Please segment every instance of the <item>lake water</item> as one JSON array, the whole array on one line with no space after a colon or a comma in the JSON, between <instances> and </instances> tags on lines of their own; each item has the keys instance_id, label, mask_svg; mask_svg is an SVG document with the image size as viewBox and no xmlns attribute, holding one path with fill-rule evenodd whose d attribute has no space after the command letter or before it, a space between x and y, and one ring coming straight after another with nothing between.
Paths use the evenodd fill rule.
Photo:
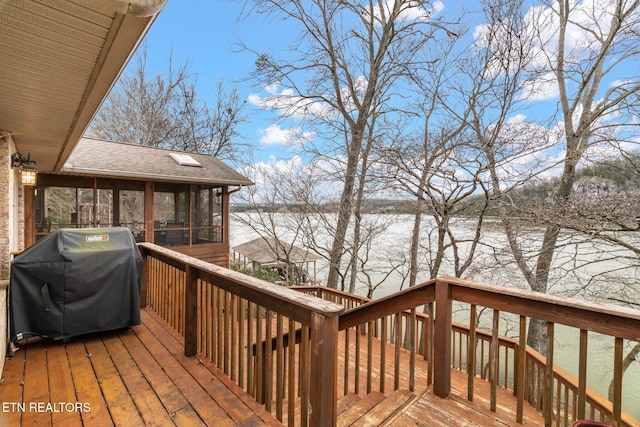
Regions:
<instances>
[{"instance_id":1,"label":"lake water","mask_svg":"<svg viewBox=\"0 0 640 427\"><path fill-rule=\"evenodd\" d=\"M637 265L638 261L625 252L587 242L573 240L566 235L558 252L550 285L550 292L577 297L589 297L596 300L602 295L614 295L623 300L640 303L640 274ZM377 298L396 292L406 285L407 265L401 261L407 259L413 222L411 216L389 215L382 217L371 217L371 221L388 221L385 232L375 240L369 262L373 267L369 273L375 284L385 278L375 289L373 296ZM509 259L504 236L498 224L489 226L483 234L485 244L474 258L474 265L464 274L466 279L526 289L526 285L515 265L495 265ZM606 396L613 372L613 338L589 333L588 382L587 386ZM577 378L578 365L579 331L573 328L557 326L554 356L555 363ZM631 365L625 374L623 382L623 410L640 420L640 359ZM236 218L231 218L231 247L259 237L257 232ZM470 237L473 231L469 221L460 220L454 229L455 235ZM425 266L429 261L429 227L425 227L421 257ZM284 225L280 232L282 240L294 243L293 227ZM317 279L323 282L328 270L328 262L317 262ZM450 259L443 264L440 275L454 275ZM368 288L365 282L361 281L356 289L357 294L366 295ZM541 238L541 234L534 230L528 235L533 245ZM397 271L386 277L392 263L400 266ZM421 276L418 283L428 279L428 269ZM468 322L468 314L460 313L461 321ZM326 242L330 241L329 236L315 236ZM462 244L460 249L461 253L468 249L469 245ZM280 214L283 225L286 214ZM640 236L631 236L637 243ZM514 338L514 332L506 334Z\"/></svg>"}]
</instances>

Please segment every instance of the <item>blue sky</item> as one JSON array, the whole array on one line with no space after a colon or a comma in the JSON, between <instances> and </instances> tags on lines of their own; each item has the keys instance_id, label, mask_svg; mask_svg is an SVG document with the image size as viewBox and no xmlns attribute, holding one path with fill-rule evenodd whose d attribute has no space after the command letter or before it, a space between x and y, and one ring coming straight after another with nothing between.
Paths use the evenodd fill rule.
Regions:
<instances>
[{"instance_id":1,"label":"blue sky","mask_svg":"<svg viewBox=\"0 0 640 427\"><path fill-rule=\"evenodd\" d=\"M171 52L175 66L182 65L189 59L191 70L198 74L198 87L200 95L212 94L216 83L221 77L230 82L235 81L240 92L246 100L250 95L260 93L261 89L246 79L254 66L254 57L251 53L238 51L239 41L250 43L252 49L272 51L280 46L286 46L289 35L281 23L266 23L260 17L244 22L237 21L242 9L241 3L212 0L170 0L147 34L145 41L148 50L147 63L147 71L152 74L165 73ZM240 129L246 141L255 145L257 160L263 160L273 155L277 158L284 158L290 155L288 147L278 144L267 144L259 142L269 128L273 129L275 116L268 112L249 105L248 114L251 120ZM136 66L133 60L130 65Z\"/></svg>"},{"instance_id":2,"label":"blue sky","mask_svg":"<svg viewBox=\"0 0 640 427\"><path fill-rule=\"evenodd\" d=\"M240 52L238 42L241 40L257 51L266 51L280 57L296 33L281 22L264 22L261 16L252 16L250 20L239 22L237 18L242 10L242 2L207 0L169 0L167 4L145 38L148 53L147 60L148 72L154 74L166 72L170 53L172 53L174 65L179 66L189 59L191 70L198 74L198 88L200 96L212 93L219 78L236 82L241 95L248 100L247 114L251 120L240 129L245 141L255 146L255 161L266 161L271 156L278 160L291 158L292 153L289 138L293 129L286 122L276 124L276 114L257 107L250 100L269 95L268 91L255 85L248 77L254 66L254 55L248 52ZM477 2L460 2L456 0L443 0L446 15L456 16L454 9L461 5L477 8ZM551 100L551 105L544 105L544 99L538 101L533 109L523 112L528 115L535 115L536 108L546 110L550 107L555 109L555 100ZM472 19L479 19L481 15L473 14L466 17ZM546 97L551 91L544 87L542 92ZM302 128L298 134L309 131ZM519 116L514 114L513 121Z\"/></svg>"}]
</instances>

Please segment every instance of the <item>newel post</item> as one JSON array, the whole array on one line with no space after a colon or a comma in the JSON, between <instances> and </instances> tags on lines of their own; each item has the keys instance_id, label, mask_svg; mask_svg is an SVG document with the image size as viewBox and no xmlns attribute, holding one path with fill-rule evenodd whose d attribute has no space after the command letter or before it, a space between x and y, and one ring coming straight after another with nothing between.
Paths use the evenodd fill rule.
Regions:
<instances>
[{"instance_id":1,"label":"newel post","mask_svg":"<svg viewBox=\"0 0 640 427\"><path fill-rule=\"evenodd\" d=\"M338 340L338 317L330 317L317 313L312 313L311 337L310 384L310 403L311 407L310 426L336 426L337 420L337 374L338 352L337 344Z\"/></svg>"},{"instance_id":2,"label":"newel post","mask_svg":"<svg viewBox=\"0 0 640 427\"><path fill-rule=\"evenodd\" d=\"M451 339L452 317L452 302L450 296L449 284L445 282L436 282L435 287L435 295L436 307L435 318L434 347L434 381L433 388L434 394L440 397L445 398L449 395L451 386Z\"/></svg>"},{"instance_id":3,"label":"newel post","mask_svg":"<svg viewBox=\"0 0 640 427\"><path fill-rule=\"evenodd\" d=\"M185 321L184 325L185 329L184 333L185 335L184 351L186 356L191 356L197 354L197 291L198 269L190 265L186 265L185 305L184 309Z\"/></svg>"}]
</instances>

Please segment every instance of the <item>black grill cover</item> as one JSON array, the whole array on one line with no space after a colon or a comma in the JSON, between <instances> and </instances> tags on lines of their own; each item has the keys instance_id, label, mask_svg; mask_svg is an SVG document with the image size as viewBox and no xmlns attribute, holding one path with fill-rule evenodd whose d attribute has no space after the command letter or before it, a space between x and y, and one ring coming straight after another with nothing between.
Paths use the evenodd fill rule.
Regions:
<instances>
[{"instance_id":1,"label":"black grill cover","mask_svg":"<svg viewBox=\"0 0 640 427\"><path fill-rule=\"evenodd\" d=\"M142 270L142 259L132 234L126 227L91 229L61 229L47 236L20 254L12 261L10 279L11 338L21 333L32 333L56 339L63 339L82 334L116 329L140 324L140 312L139 305Z\"/></svg>"}]
</instances>

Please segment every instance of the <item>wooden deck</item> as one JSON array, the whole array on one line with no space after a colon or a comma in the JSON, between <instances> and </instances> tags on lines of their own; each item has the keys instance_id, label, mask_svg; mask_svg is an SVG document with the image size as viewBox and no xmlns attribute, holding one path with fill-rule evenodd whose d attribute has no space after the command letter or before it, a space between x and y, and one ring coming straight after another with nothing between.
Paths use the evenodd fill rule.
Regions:
<instances>
[{"instance_id":1,"label":"wooden deck","mask_svg":"<svg viewBox=\"0 0 640 427\"><path fill-rule=\"evenodd\" d=\"M78 337L66 344L33 338L17 351L15 358L6 361L3 380L0 384L0 425L22 426L33 425L95 426L184 425L249 426L280 425L274 417L234 384L220 371L202 358L183 356L183 339L151 310L142 310L143 324L130 329ZM466 385L466 376L457 372L452 379L454 391L449 399L436 398L429 389L426 393L392 392L390 388L386 399L378 392L363 397L350 394L341 400L338 425L378 425L383 416L387 421L385 425L417 426L474 425L516 425L513 407L500 406L497 413L490 412L482 388L489 385L479 382L476 402L470 403L460 396ZM543 419L531 409L526 412L525 425L543 425ZM402 398L404 408L390 408L398 398Z\"/></svg>"},{"instance_id":2,"label":"wooden deck","mask_svg":"<svg viewBox=\"0 0 640 427\"><path fill-rule=\"evenodd\" d=\"M510 392L504 389L498 389L499 401L503 403L498 405L495 412L490 411L489 392L489 383L478 381L475 390L475 402L469 402L466 398L466 394L461 390L466 390L466 375L453 370L452 381L452 392L449 397L445 399L437 397L430 389L418 396L392 419L389 425L401 427L426 426L442 427L501 426L544 426L544 418L529 405L525 405L523 423L519 424L515 422L516 416L516 400Z\"/></svg>"},{"instance_id":3,"label":"wooden deck","mask_svg":"<svg viewBox=\"0 0 640 427\"><path fill-rule=\"evenodd\" d=\"M137 426L146 425L169 426L194 426L198 425L243 426L280 425L276 419L214 367L193 357L185 357L183 344L169 326L150 310L142 310L143 324L130 329L78 337L66 344L33 338L16 352L16 358L6 361L0 391L0 426L56 425L75 426Z\"/></svg>"}]
</instances>

